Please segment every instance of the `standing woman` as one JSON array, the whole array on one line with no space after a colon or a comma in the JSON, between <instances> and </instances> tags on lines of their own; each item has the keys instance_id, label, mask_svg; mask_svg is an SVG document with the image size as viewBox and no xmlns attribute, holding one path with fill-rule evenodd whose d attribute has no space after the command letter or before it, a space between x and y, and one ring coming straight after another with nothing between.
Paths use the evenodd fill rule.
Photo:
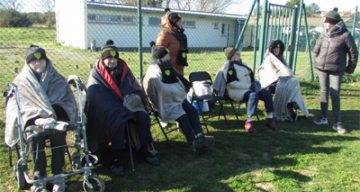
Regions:
<instances>
[{"instance_id":1,"label":"standing woman","mask_svg":"<svg viewBox=\"0 0 360 192\"><path fill-rule=\"evenodd\" d=\"M171 13L169 9L165 9L165 13L161 19L161 25L162 29L158 35L156 42L156 45L162 46L166 47L169 51L172 66L179 74L184 75L184 67L188 65L187 58L188 48L187 41L187 37L184 33L184 30L182 26L182 20L178 13L172 12Z\"/></svg>"},{"instance_id":2,"label":"standing woman","mask_svg":"<svg viewBox=\"0 0 360 192\"><path fill-rule=\"evenodd\" d=\"M356 67L358 56L358 51L354 39L347 29L345 24L337 11L337 7L333 10L326 13L324 20L324 27L325 29L315 46L314 50L315 60L315 66L318 70L318 74L320 83L320 98L321 116L313 122L317 125L327 125L328 123L327 115L328 109L328 97L330 93L332 102L333 118L333 124L332 129L342 134L346 133L347 131L341 121L340 110L340 100L341 80L343 75L353 73ZM349 55L349 58L347 62L347 55Z\"/></svg>"}]
</instances>

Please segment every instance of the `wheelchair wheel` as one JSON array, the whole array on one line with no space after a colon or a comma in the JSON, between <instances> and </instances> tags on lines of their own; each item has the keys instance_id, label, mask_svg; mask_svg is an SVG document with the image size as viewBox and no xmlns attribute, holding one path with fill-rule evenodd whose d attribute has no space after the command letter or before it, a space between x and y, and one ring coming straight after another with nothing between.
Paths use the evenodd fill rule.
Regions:
<instances>
[{"instance_id":1,"label":"wheelchair wheel","mask_svg":"<svg viewBox=\"0 0 360 192\"><path fill-rule=\"evenodd\" d=\"M15 166L14 165L15 178L17 182L18 189L22 190L30 188L30 184L27 183L25 177L24 173L27 169L26 165L21 161L23 160L19 160Z\"/></svg>"},{"instance_id":2,"label":"wheelchair wheel","mask_svg":"<svg viewBox=\"0 0 360 192\"><path fill-rule=\"evenodd\" d=\"M91 176L87 176L83 182L83 187L86 192L104 192L105 190L105 184L104 182L99 176L95 175L89 175Z\"/></svg>"}]
</instances>

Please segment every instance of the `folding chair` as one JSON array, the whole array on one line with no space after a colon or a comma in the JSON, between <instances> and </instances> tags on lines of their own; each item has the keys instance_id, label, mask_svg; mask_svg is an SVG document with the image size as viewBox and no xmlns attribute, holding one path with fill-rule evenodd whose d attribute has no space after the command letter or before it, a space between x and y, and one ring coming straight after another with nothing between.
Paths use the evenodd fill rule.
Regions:
<instances>
[{"instance_id":1,"label":"folding chair","mask_svg":"<svg viewBox=\"0 0 360 192\"><path fill-rule=\"evenodd\" d=\"M200 102L202 102L206 101L210 103L216 104L217 102L219 105L219 109L218 118L222 115L224 116L225 121L227 121L226 114L224 108L224 104L225 102L229 102L236 117L238 121L239 120L238 115L236 112L233 102L229 99L225 97L221 96L217 96L212 90L212 86L213 82L211 77L209 73L205 71L201 71L197 72L193 72L189 74L189 79L192 84L193 96L192 94L191 103L197 101L198 108L201 109ZM207 131L208 132L209 132L207 126L209 118L211 118L211 107L209 110L208 117L205 117L204 113L202 111L201 115L203 123ZM196 86L197 82L202 84L206 87L209 87L211 91L202 91L196 90L195 86Z\"/></svg>"}]
</instances>

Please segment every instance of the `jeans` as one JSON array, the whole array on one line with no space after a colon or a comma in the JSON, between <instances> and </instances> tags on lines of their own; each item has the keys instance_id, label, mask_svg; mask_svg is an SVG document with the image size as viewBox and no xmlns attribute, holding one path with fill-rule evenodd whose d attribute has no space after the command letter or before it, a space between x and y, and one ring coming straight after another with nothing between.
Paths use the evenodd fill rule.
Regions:
<instances>
[{"instance_id":1,"label":"jeans","mask_svg":"<svg viewBox=\"0 0 360 192\"><path fill-rule=\"evenodd\" d=\"M182 105L183 108L186 113L177 119L176 120L179 124L179 126L182 132L185 136L188 143L191 144L195 139L195 135L201 134L202 135L203 135L203 131L201 126L198 113L196 109L186 100L185 99Z\"/></svg>"},{"instance_id":2,"label":"jeans","mask_svg":"<svg viewBox=\"0 0 360 192\"><path fill-rule=\"evenodd\" d=\"M328 109L328 101L329 93L331 97L333 114L334 122L341 122L340 107L340 95L341 85L342 75L333 75L322 71L318 71L319 80L320 84L320 98L321 116L323 117L327 117Z\"/></svg>"},{"instance_id":3,"label":"jeans","mask_svg":"<svg viewBox=\"0 0 360 192\"><path fill-rule=\"evenodd\" d=\"M265 105L265 108L268 113L270 112L274 112L274 110L272 96L269 90L263 89L260 90L260 91L256 93L255 91L249 91L245 93L243 101L246 101L247 103L247 112L246 112L248 116L251 116L255 114L258 102L258 100L260 100L264 101Z\"/></svg>"}]
</instances>

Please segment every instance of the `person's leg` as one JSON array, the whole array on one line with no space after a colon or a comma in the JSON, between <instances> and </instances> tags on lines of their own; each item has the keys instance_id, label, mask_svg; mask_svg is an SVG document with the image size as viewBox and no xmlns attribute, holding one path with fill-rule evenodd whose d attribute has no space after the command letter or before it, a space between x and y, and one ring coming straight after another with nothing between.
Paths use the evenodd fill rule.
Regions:
<instances>
[{"instance_id":1,"label":"person's leg","mask_svg":"<svg viewBox=\"0 0 360 192\"><path fill-rule=\"evenodd\" d=\"M248 118L250 118L255 114L258 102L258 97L256 93L257 92L249 91L245 93L243 100L244 101L246 102L246 113Z\"/></svg>"},{"instance_id":2,"label":"person's leg","mask_svg":"<svg viewBox=\"0 0 360 192\"><path fill-rule=\"evenodd\" d=\"M151 122L150 117L147 112L141 111L137 111L139 112L135 112L134 115L136 119L136 127L138 128L140 140L142 146L151 144L153 141L150 129L151 125Z\"/></svg>"},{"instance_id":3,"label":"person's leg","mask_svg":"<svg viewBox=\"0 0 360 192\"><path fill-rule=\"evenodd\" d=\"M319 71L318 72L320 87L320 102L321 112L321 116L325 118L327 117L328 110L328 106L329 88L329 74L325 72Z\"/></svg>"},{"instance_id":4,"label":"person's leg","mask_svg":"<svg viewBox=\"0 0 360 192\"><path fill-rule=\"evenodd\" d=\"M34 176L36 179L47 176L46 175L46 158L44 148L45 150L45 136L37 136L33 137L30 143L30 150L32 155L32 159L34 164Z\"/></svg>"},{"instance_id":5,"label":"person's leg","mask_svg":"<svg viewBox=\"0 0 360 192\"><path fill-rule=\"evenodd\" d=\"M342 76L340 75L329 75L329 81L330 95L331 97L334 122L334 123L341 122L340 107L340 96L341 84Z\"/></svg>"},{"instance_id":6,"label":"person's leg","mask_svg":"<svg viewBox=\"0 0 360 192\"><path fill-rule=\"evenodd\" d=\"M274 109L272 96L270 92L271 91L265 90L267 89L263 89L258 92L258 96L260 100L264 101L267 114L268 114L266 125L271 129L275 130L276 128L276 124L275 122L273 112L274 114Z\"/></svg>"},{"instance_id":7,"label":"person's leg","mask_svg":"<svg viewBox=\"0 0 360 192\"><path fill-rule=\"evenodd\" d=\"M267 89L263 89L258 92L258 96L259 100L260 100L264 101L265 105L266 112L269 114L269 113L273 113L274 112L274 108L273 103L272 96L270 92L271 91L265 90Z\"/></svg>"},{"instance_id":8,"label":"person's leg","mask_svg":"<svg viewBox=\"0 0 360 192\"><path fill-rule=\"evenodd\" d=\"M58 133L50 135L49 138L51 142L52 156L52 163L51 168L52 166L52 172L54 175L59 174L63 172L64 162L65 164L64 158L66 143L66 132L61 132L59 131Z\"/></svg>"},{"instance_id":9,"label":"person's leg","mask_svg":"<svg viewBox=\"0 0 360 192\"><path fill-rule=\"evenodd\" d=\"M182 105L182 106L188 117L189 121L191 125L191 127L196 135L204 135L202 127L200 123L200 121L198 113L196 109L186 100L185 99Z\"/></svg>"},{"instance_id":10,"label":"person's leg","mask_svg":"<svg viewBox=\"0 0 360 192\"><path fill-rule=\"evenodd\" d=\"M255 132L256 132L256 130L253 124L252 120L252 116L255 114L258 102L258 97L256 92L252 91L247 91L244 96L243 101L247 102L246 105L247 110L246 115L247 113L247 119L244 125L245 130L250 133Z\"/></svg>"},{"instance_id":11,"label":"person's leg","mask_svg":"<svg viewBox=\"0 0 360 192\"><path fill-rule=\"evenodd\" d=\"M115 128L116 129L111 132L111 152L112 164L110 168L113 175L114 174L116 176L123 175L124 173L123 163L125 150L125 142L124 144L125 136L125 124L122 124Z\"/></svg>"},{"instance_id":12,"label":"person's leg","mask_svg":"<svg viewBox=\"0 0 360 192\"><path fill-rule=\"evenodd\" d=\"M188 144L193 144L191 143L195 140L195 136L191 129L192 126L188 117L189 116L185 114L183 115L177 119L175 120L179 123L179 127L186 138Z\"/></svg>"}]
</instances>

